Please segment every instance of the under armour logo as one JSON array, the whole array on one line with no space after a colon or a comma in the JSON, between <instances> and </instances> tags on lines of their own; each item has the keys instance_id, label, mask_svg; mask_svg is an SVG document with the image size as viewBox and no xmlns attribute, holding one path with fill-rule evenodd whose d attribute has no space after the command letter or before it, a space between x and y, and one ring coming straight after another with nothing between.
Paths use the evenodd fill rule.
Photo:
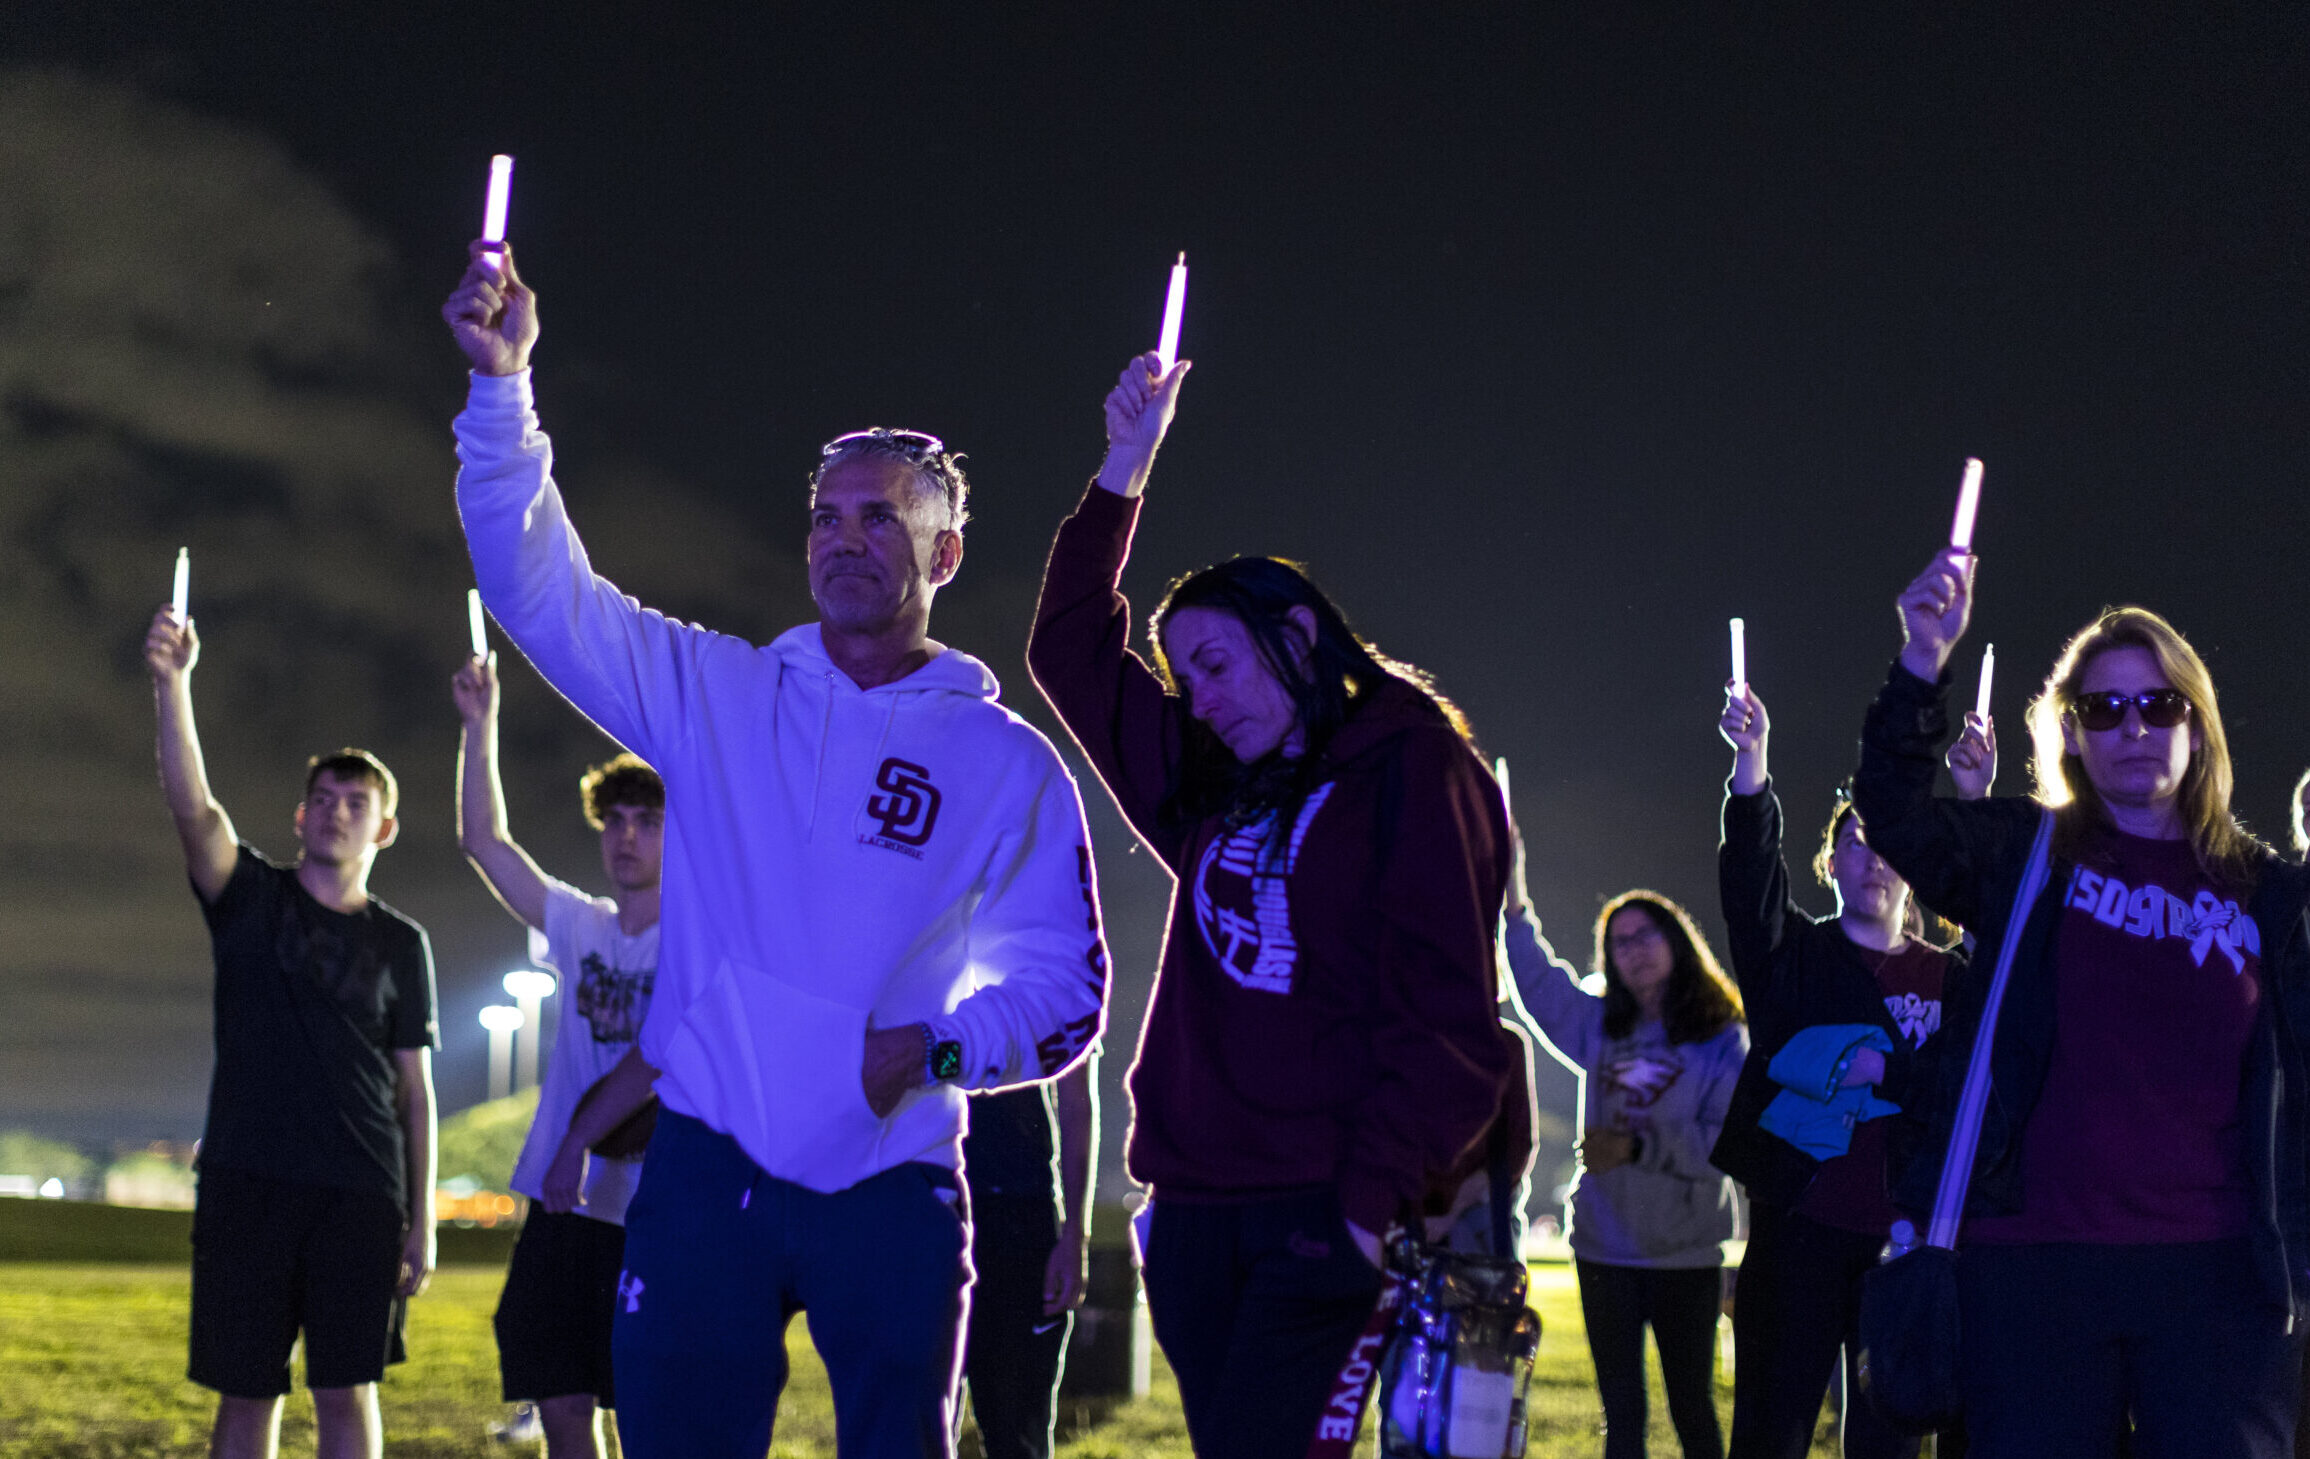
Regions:
<instances>
[{"instance_id":1,"label":"under armour logo","mask_svg":"<svg viewBox=\"0 0 2310 1459\"><path fill-rule=\"evenodd\" d=\"M943 800L942 793L930 782L927 768L892 757L882 762L874 784L883 794L869 796L863 818L875 824L875 829L860 839L895 849L919 848L931 837Z\"/></svg>"},{"instance_id":2,"label":"under armour logo","mask_svg":"<svg viewBox=\"0 0 2310 1459\"><path fill-rule=\"evenodd\" d=\"M623 1311L629 1314L638 1312L640 1299L645 1287L643 1280L629 1271L621 1271L617 1287L617 1296L623 1305Z\"/></svg>"}]
</instances>

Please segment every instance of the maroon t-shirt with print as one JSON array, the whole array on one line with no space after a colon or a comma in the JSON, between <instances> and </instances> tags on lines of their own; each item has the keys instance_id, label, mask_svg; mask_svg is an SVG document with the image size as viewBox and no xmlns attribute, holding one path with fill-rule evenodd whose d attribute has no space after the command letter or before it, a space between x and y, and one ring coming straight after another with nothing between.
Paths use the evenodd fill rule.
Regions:
<instances>
[{"instance_id":1,"label":"maroon t-shirt with print","mask_svg":"<svg viewBox=\"0 0 2310 1459\"><path fill-rule=\"evenodd\" d=\"M1880 1118L1856 1125L1847 1153L1824 1161L1796 1207L1798 1213L1817 1222L1846 1230L1884 1234L1899 1217L1887 1195L1886 1146L1888 1119ZM1899 951L1888 955L1855 946L1860 956L1874 967L1876 980L1891 1017L1916 1050L1940 1034L1943 987L1951 960L1946 952L1911 939Z\"/></svg>"},{"instance_id":2,"label":"maroon t-shirt with print","mask_svg":"<svg viewBox=\"0 0 2310 1459\"><path fill-rule=\"evenodd\" d=\"M2022 1210L2016 1215L1968 1221L1964 1236L1984 1242L2173 1243L2233 1238L2248 1230L2249 1191L2240 1118L2242 1071L2261 993L2259 935L2236 889L2219 888L2199 867L2188 842L2136 838L2112 831L2072 874L2055 938L2056 1031L2047 1079L2021 1140Z\"/></svg>"}]
</instances>

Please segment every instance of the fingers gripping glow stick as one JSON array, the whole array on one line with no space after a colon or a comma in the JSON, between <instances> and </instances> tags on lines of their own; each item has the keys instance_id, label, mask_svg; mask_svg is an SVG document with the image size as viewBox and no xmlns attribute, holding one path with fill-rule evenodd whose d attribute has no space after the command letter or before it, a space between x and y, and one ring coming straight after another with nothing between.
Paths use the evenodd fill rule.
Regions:
<instances>
[{"instance_id":1,"label":"fingers gripping glow stick","mask_svg":"<svg viewBox=\"0 0 2310 1459\"><path fill-rule=\"evenodd\" d=\"M1959 551L1970 554L1984 468L1982 461L1976 458L1968 458L1952 528L1951 545Z\"/></svg>"},{"instance_id":2,"label":"fingers gripping glow stick","mask_svg":"<svg viewBox=\"0 0 2310 1459\"><path fill-rule=\"evenodd\" d=\"M1995 667L1994 643L1985 647L1981 668L1976 710L1976 714L1985 722L1989 716Z\"/></svg>"},{"instance_id":3,"label":"fingers gripping glow stick","mask_svg":"<svg viewBox=\"0 0 2310 1459\"><path fill-rule=\"evenodd\" d=\"M501 154L492 156L482 237L487 242L503 242L505 235L513 157Z\"/></svg>"},{"instance_id":4,"label":"fingers gripping glow stick","mask_svg":"<svg viewBox=\"0 0 2310 1459\"><path fill-rule=\"evenodd\" d=\"M471 649L474 658L486 660L489 653L483 605L478 588L469 588L467 600Z\"/></svg>"},{"instance_id":5,"label":"fingers gripping glow stick","mask_svg":"<svg viewBox=\"0 0 2310 1459\"><path fill-rule=\"evenodd\" d=\"M1730 620L1730 635L1732 675L1736 694L1745 694L1748 686L1745 634L1745 620L1739 617L1735 617Z\"/></svg>"},{"instance_id":6,"label":"fingers gripping glow stick","mask_svg":"<svg viewBox=\"0 0 2310 1459\"><path fill-rule=\"evenodd\" d=\"M172 604L175 615L181 621L187 617L189 606L189 548L180 547L175 564L172 597Z\"/></svg>"},{"instance_id":7,"label":"fingers gripping glow stick","mask_svg":"<svg viewBox=\"0 0 2310 1459\"><path fill-rule=\"evenodd\" d=\"M1171 272L1157 351L1163 369L1166 374L1176 361L1187 281L1187 268L1182 250Z\"/></svg>"}]
</instances>

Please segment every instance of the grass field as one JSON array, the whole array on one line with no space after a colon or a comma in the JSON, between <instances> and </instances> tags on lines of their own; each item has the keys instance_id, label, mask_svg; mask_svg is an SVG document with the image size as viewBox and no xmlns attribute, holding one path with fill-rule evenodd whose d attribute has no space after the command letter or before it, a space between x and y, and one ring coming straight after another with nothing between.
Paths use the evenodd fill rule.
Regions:
<instances>
[{"instance_id":1,"label":"grass field","mask_svg":"<svg viewBox=\"0 0 2310 1459\"><path fill-rule=\"evenodd\" d=\"M203 1454L213 1399L182 1379L189 1273L182 1263L61 1264L0 1263L0 1452L18 1459L120 1459ZM383 1387L388 1455L403 1459L504 1459L513 1452L487 1437L486 1424L502 1417L490 1320L502 1274L488 1266L445 1266L410 1315L411 1362L392 1371ZM1534 1384L1532 1456L1594 1455L1600 1448L1592 1377L1569 1268L1536 1267L1535 1302L1547 1326ZM1088 1424L1088 1412L1062 1413L1060 1454L1070 1459L1186 1459L1188 1451L1170 1376L1157 1356L1155 1391ZM800 1322L793 1331L794 1375L771 1454L806 1459L833 1456L833 1425L826 1381ZM310 1409L299 1395L289 1402L283 1435L284 1454L311 1453ZM1676 1454L1655 1377L1650 1448L1655 1455ZM1729 1411L1729 1390L1720 1385L1719 1406Z\"/></svg>"}]
</instances>

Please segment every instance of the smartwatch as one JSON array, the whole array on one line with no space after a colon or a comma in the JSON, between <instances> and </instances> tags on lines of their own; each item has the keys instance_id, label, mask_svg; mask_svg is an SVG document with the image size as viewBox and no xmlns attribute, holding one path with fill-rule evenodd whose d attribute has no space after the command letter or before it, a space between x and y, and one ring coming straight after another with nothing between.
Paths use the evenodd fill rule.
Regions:
<instances>
[{"instance_id":1,"label":"smartwatch","mask_svg":"<svg viewBox=\"0 0 2310 1459\"><path fill-rule=\"evenodd\" d=\"M928 1023L920 1024L923 1033L926 1084L955 1083L963 1073L963 1049L959 1040L938 1038Z\"/></svg>"}]
</instances>

